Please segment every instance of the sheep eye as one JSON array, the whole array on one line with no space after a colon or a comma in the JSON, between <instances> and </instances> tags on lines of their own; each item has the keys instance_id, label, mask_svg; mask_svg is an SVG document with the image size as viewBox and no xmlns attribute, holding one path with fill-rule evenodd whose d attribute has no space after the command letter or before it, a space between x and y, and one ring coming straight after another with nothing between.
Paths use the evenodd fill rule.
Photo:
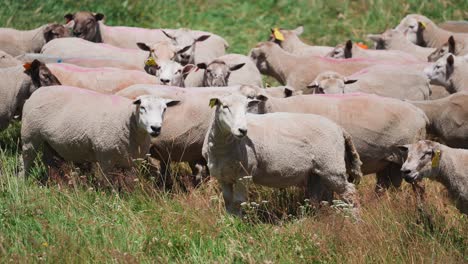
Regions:
<instances>
[{"instance_id":1,"label":"sheep eye","mask_svg":"<svg viewBox=\"0 0 468 264\"><path fill-rule=\"evenodd\" d=\"M223 109L227 109L230 108L226 105L222 105Z\"/></svg>"},{"instance_id":2,"label":"sheep eye","mask_svg":"<svg viewBox=\"0 0 468 264\"><path fill-rule=\"evenodd\" d=\"M146 108L142 106L140 106L140 110L142 111L146 111Z\"/></svg>"},{"instance_id":3,"label":"sheep eye","mask_svg":"<svg viewBox=\"0 0 468 264\"><path fill-rule=\"evenodd\" d=\"M212 71L209 69L206 70L207 73L211 73Z\"/></svg>"},{"instance_id":4,"label":"sheep eye","mask_svg":"<svg viewBox=\"0 0 468 264\"><path fill-rule=\"evenodd\" d=\"M181 72L181 70L177 70L176 73L176 74L180 74Z\"/></svg>"}]
</instances>

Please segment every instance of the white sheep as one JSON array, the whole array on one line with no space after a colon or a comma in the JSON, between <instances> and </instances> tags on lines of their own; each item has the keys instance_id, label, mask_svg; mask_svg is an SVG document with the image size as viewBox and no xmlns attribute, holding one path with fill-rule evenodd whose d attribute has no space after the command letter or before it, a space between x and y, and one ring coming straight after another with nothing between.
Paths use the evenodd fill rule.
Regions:
<instances>
[{"instance_id":1,"label":"white sheep","mask_svg":"<svg viewBox=\"0 0 468 264\"><path fill-rule=\"evenodd\" d=\"M320 178L330 190L335 191L347 202L358 207L357 193L353 184L347 181L358 181L362 175L360 168L361 162L349 134L333 122L323 117L315 115L283 113L266 114L262 115L247 114L247 109L258 103L256 99L250 100L240 95L228 95L230 96L212 98L209 103L216 109L203 144L203 155L207 161L210 174L218 180L221 186L226 208L229 213L240 215L242 203L247 201L248 191L242 179L246 177L252 177L254 183L270 187L281 188L292 186L310 186L312 181L316 178Z\"/></svg>"},{"instance_id":2,"label":"white sheep","mask_svg":"<svg viewBox=\"0 0 468 264\"><path fill-rule=\"evenodd\" d=\"M21 131L21 136L23 144L23 158L26 176L29 174L39 151L42 150L43 160L46 166L55 167L53 160L57 158L78 163L89 162L98 162L104 172L117 168L127 169L132 167L134 158L144 158L149 151L151 137L155 137L160 134L166 107L177 104L178 101L163 99L153 96L142 96L133 101L119 96L100 94L95 92L74 87L62 86L51 86L39 90L25 103Z\"/></svg>"},{"instance_id":3,"label":"white sheep","mask_svg":"<svg viewBox=\"0 0 468 264\"><path fill-rule=\"evenodd\" d=\"M412 182L427 178L440 182L448 189L448 193L454 201L457 208L464 214L468 214L468 150L464 149L454 149L432 141L425 140L409 145L405 145L400 148L408 153L407 158L401 169L407 182Z\"/></svg>"}]
</instances>

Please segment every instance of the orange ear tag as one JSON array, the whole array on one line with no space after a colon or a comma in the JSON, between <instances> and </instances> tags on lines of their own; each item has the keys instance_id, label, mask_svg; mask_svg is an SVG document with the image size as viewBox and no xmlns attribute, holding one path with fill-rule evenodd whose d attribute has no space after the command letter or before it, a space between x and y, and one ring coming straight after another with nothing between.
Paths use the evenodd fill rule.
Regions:
<instances>
[{"instance_id":1,"label":"orange ear tag","mask_svg":"<svg viewBox=\"0 0 468 264\"><path fill-rule=\"evenodd\" d=\"M356 44L357 46L363 49L368 49L368 46L365 44L361 42L360 42Z\"/></svg>"}]
</instances>

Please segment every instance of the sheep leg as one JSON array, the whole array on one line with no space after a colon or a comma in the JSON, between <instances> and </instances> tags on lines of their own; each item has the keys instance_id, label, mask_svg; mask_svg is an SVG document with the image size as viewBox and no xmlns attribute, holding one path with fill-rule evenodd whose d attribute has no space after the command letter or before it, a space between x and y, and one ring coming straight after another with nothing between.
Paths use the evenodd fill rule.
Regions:
<instances>
[{"instance_id":1,"label":"sheep leg","mask_svg":"<svg viewBox=\"0 0 468 264\"><path fill-rule=\"evenodd\" d=\"M240 183L239 181L234 184L233 193L234 191L234 201L233 206L236 213L235 214L239 216L243 215L242 214L242 210L241 205L242 203L247 201L247 189L245 185L241 182Z\"/></svg>"},{"instance_id":2,"label":"sheep leg","mask_svg":"<svg viewBox=\"0 0 468 264\"><path fill-rule=\"evenodd\" d=\"M235 214L234 210L233 212L234 195L233 188L233 184L231 183L224 182L220 181L220 184L222 191L224 201L227 212L231 214Z\"/></svg>"},{"instance_id":3,"label":"sheep leg","mask_svg":"<svg viewBox=\"0 0 468 264\"><path fill-rule=\"evenodd\" d=\"M28 142L28 143L23 144L22 150L22 154L24 170L24 177L28 177L34 165L34 161L36 160L37 156L37 145L33 144L32 142Z\"/></svg>"},{"instance_id":4,"label":"sheep leg","mask_svg":"<svg viewBox=\"0 0 468 264\"><path fill-rule=\"evenodd\" d=\"M400 165L392 163L385 168L381 171L376 173L377 181L376 185L375 190L376 193L381 194L391 187L398 188L401 186L402 182L402 178L400 170L401 165Z\"/></svg>"},{"instance_id":5,"label":"sheep leg","mask_svg":"<svg viewBox=\"0 0 468 264\"><path fill-rule=\"evenodd\" d=\"M316 176L317 175L312 175L308 177L307 182L307 195L313 204L314 203L318 204L322 201L326 201L331 202L333 198L333 192L326 186L321 178Z\"/></svg>"},{"instance_id":6,"label":"sheep leg","mask_svg":"<svg viewBox=\"0 0 468 264\"><path fill-rule=\"evenodd\" d=\"M359 208L359 201L357 193L354 184L348 182L347 177L345 172L340 174L329 174L323 177L322 178L324 182L329 188L337 193L341 198L343 200L347 203L352 205L356 208Z\"/></svg>"}]
</instances>

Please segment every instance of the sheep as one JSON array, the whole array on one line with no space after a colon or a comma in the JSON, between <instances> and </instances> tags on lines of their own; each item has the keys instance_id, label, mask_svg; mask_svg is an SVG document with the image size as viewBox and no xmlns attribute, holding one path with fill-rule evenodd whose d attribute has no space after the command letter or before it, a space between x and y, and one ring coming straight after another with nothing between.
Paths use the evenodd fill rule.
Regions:
<instances>
[{"instance_id":1,"label":"sheep","mask_svg":"<svg viewBox=\"0 0 468 264\"><path fill-rule=\"evenodd\" d=\"M229 86L245 84L246 85L252 85L260 87L263 87L261 75L257 68L250 58L246 56L238 54L228 54L217 58L209 63L201 63L197 64L197 67L204 70L203 86Z\"/></svg>"},{"instance_id":2,"label":"sheep","mask_svg":"<svg viewBox=\"0 0 468 264\"><path fill-rule=\"evenodd\" d=\"M190 59L194 59L194 61L179 61L184 64L191 63L198 63L210 61L224 54L229 45L224 39L219 36L212 33L201 31L181 29L150 29L131 27L124 27L108 26L103 23L104 15L100 13L94 13L82 11L74 14L66 14L65 18L73 23L73 34L77 37L94 42L100 42L123 48L137 48L136 42L151 43L155 43L159 41L170 40L174 40L182 47L193 44L195 40L198 40L196 52L192 49L186 51L183 56L190 55Z\"/></svg>"},{"instance_id":3,"label":"sheep","mask_svg":"<svg viewBox=\"0 0 468 264\"><path fill-rule=\"evenodd\" d=\"M271 29L271 33L269 41L273 42L277 44L286 51L295 55L305 55L324 56L331 51L334 47L322 46L312 46L307 44L302 41L299 37L303 32L304 30L303 26L300 26L293 30L279 29L277 28Z\"/></svg>"},{"instance_id":4,"label":"sheep","mask_svg":"<svg viewBox=\"0 0 468 264\"><path fill-rule=\"evenodd\" d=\"M47 25L44 25L38 28L31 30L24 31L8 28L0 28L0 49L11 55L16 57L25 53L36 53L40 52L42 47L48 42L53 39L63 37L67 37L69 34L69 30L62 25L56 24L51 24Z\"/></svg>"},{"instance_id":5,"label":"sheep","mask_svg":"<svg viewBox=\"0 0 468 264\"><path fill-rule=\"evenodd\" d=\"M446 21L442 23L437 26L448 31L462 33L468 33L468 22L466 21Z\"/></svg>"},{"instance_id":6,"label":"sheep","mask_svg":"<svg viewBox=\"0 0 468 264\"><path fill-rule=\"evenodd\" d=\"M434 136L444 144L450 147L459 148L468 148L468 122L465 121L468 120L468 92L458 92L442 99L426 101L408 101L412 104L423 110L429 120L428 133Z\"/></svg>"},{"instance_id":7,"label":"sheep","mask_svg":"<svg viewBox=\"0 0 468 264\"><path fill-rule=\"evenodd\" d=\"M426 138L426 128L429 122L423 111L408 103L397 99L381 97L367 94L346 94L344 95L301 95L284 98L277 98L271 97L266 101L260 103L256 112L261 113L285 112L315 114L323 116L337 123L350 133L357 150L363 163L361 168L364 175L373 173L377 174L376 192L381 192L390 186L400 186L402 178L399 171L402 161L401 153L397 149L397 145L413 143Z\"/></svg>"},{"instance_id":8,"label":"sheep","mask_svg":"<svg viewBox=\"0 0 468 264\"><path fill-rule=\"evenodd\" d=\"M21 61L15 58L9 54L1 50L0 51L0 68L6 68L21 65L22 63Z\"/></svg>"},{"instance_id":9,"label":"sheep","mask_svg":"<svg viewBox=\"0 0 468 264\"><path fill-rule=\"evenodd\" d=\"M431 48L421 47L416 45L407 39L403 33L396 30L390 29L381 34L370 34L366 37L375 42L375 49L395 50L399 50L410 54L422 61L426 61L428 57L431 53L435 51L435 48Z\"/></svg>"},{"instance_id":10,"label":"sheep","mask_svg":"<svg viewBox=\"0 0 468 264\"><path fill-rule=\"evenodd\" d=\"M165 131L155 140L152 152L156 158L162 161L162 172L166 171L165 167L170 161L187 162L190 164L194 177L201 178L201 172L199 168L196 164L205 164L201 151L205 134L209 126L211 110L207 103L211 97L224 95L230 93L238 93L253 98L262 94L264 90L257 87L249 86L217 87L182 88L165 86L135 85L122 90L117 95L132 99L142 95L155 95L161 97L180 100L180 104L168 110L166 114L167 121L165 124Z\"/></svg>"},{"instance_id":11,"label":"sheep","mask_svg":"<svg viewBox=\"0 0 468 264\"><path fill-rule=\"evenodd\" d=\"M163 60L174 60L174 59L178 53L183 53L191 47L189 46L179 49L169 41L160 41L152 44L138 42L137 45L140 49L149 52L147 60L145 62L145 71L150 74L155 75L157 69L158 63L156 62Z\"/></svg>"},{"instance_id":12,"label":"sheep","mask_svg":"<svg viewBox=\"0 0 468 264\"><path fill-rule=\"evenodd\" d=\"M421 15L415 14L411 14L403 18L399 25L395 29L405 34L406 38L415 44L424 47L428 47L437 48L443 45L450 36L452 35L458 39L468 41L468 34L464 33L456 33L448 31L438 27L436 24L426 17Z\"/></svg>"},{"instance_id":13,"label":"sheep","mask_svg":"<svg viewBox=\"0 0 468 264\"><path fill-rule=\"evenodd\" d=\"M143 70L148 57L147 52L135 49L127 49L115 47L107 44L90 42L79 38L59 38L49 42L43 47L41 52L46 58L50 56L57 59L53 62L65 62L84 67L112 67L131 70Z\"/></svg>"},{"instance_id":14,"label":"sheep","mask_svg":"<svg viewBox=\"0 0 468 264\"><path fill-rule=\"evenodd\" d=\"M185 87L185 80L191 71L197 67L192 64L188 64L183 66L179 63L175 61L167 60L163 60L158 62L155 75L159 80L161 84L166 85L182 87Z\"/></svg>"},{"instance_id":15,"label":"sheep","mask_svg":"<svg viewBox=\"0 0 468 264\"><path fill-rule=\"evenodd\" d=\"M37 89L43 86L56 85L60 85L60 83L57 79L44 64L36 60L31 63L13 67L0 69L0 80L2 80L0 87L0 131L6 129L14 117L18 115L21 116L24 103Z\"/></svg>"},{"instance_id":16,"label":"sheep","mask_svg":"<svg viewBox=\"0 0 468 264\"><path fill-rule=\"evenodd\" d=\"M120 69L116 68L86 68L77 66L72 64L62 63L52 63L46 65L50 70L58 79L62 85L77 87L96 91L102 93L114 94L119 91L129 86L136 84L159 84L158 80L153 76L141 71Z\"/></svg>"},{"instance_id":17,"label":"sheep","mask_svg":"<svg viewBox=\"0 0 468 264\"><path fill-rule=\"evenodd\" d=\"M313 81L320 72L331 70L347 75L351 74L372 65L374 65L380 61L361 59L335 60L335 59L312 56L299 56L293 55L285 51L275 44L271 42L263 42L258 44L255 48L250 51L250 55L260 72L273 77L278 80L281 84L290 86L297 90L303 90Z\"/></svg>"},{"instance_id":18,"label":"sheep","mask_svg":"<svg viewBox=\"0 0 468 264\"><path fill-rule=\"evenodd\" d=\"M39 150L42 150L44 164L52 168L57 167L53 158L57 158L77 163L92 162L98 162L105 174L114 168L125 169L132 167L134 159L143 158L149 151L151 138L156 137L161 133L165 108L178 104L176 100L163 99L153 96L142 96L133 101L119 96L101 94L91 91L69 86L50 86L35 92L25 104L21 132L23 156L25 175L30 173Z\"/></svg>"},{"instance_id":19,"label":"sheep","mask_svg":"<svg viewBox=\"0 0 468 264\"><path fill-rule=\"evenodd\" d=\"M373 59L393 61L399 63L416 63L421 60L414 56L408 53L396 50L374 50L363 48L349 39L345 44L341 44L336 46L331 52L325 56L337 59L360 58Z\"/></svg>"},{"instance_id":20,"label":"sheep","mask_svg":"<svg viewBox=\"0 0 468 264\"><path fill-rule=\"evenodd\" d=\"M259 100L246 98L240 95L231 95L223 97L211 97L209 104L216 108L203 144L203 156L206 160L211 176L215 177L220 184L226 208L229 213L240 216L242 212L241 204L247 201L248 192L247 187L241 179L247 176L252 177L254 183L275 188L283 188L291 186L310 186L315 178L320 178L330 190L335 191L349 204L359 207L355 186L347 180L358 182L362 175L360 168L361 163L350 135L335 123L326 118L310 114L275 113L261 115L247 114L247 109L254 104L258 104ZM260 101L267 98L260 97Z\"/></svg>"},{"instance_id":21,"label":"sheep","mask_svg":"<svg viewBox=\"0 0 468 264\"><path fill-rule=\"evenodd\" d=\"M414 144L401 146L402 150L408 153L407 158L401 169L407 182L414 182L426 178L440 182L446 187L457 208L464 214L468 214L468 150L462 149L456 149L448 147L439 143L427 140L423 140Z\"/></svg>"},{"instance_id":22,"label":"sheep","mask_svg":"<svg viewBox=\"0 0 468 264\"><path fill-rule=\"evenodd\" d=\"M440 58L449 53L453 54L454 55L460 56L468 54L468 46L465 42L456 40L453 36L450 36L448 40L445 44L438 48L432 53L428 56L428 61L430 62L434 62L438 60Z\"/></svg>"},{"instance_id":23,"label":"sheep","mask_svg":"<svg viewBox=\"0 0 468 264\"><path fill-rule=\"evenodd\" d=\"M446 54L434 63L424 69L425 73L430 80L431 84L440 85L446 88L449 93L453 93L465 90L468 86L468 56L462 57L457 57L450 54Z\"/></svg>"},{"instance_id":24,"label":"sheep","mask_svg":"<svg viewBox=\"0 0 468 264\"><path fill-rule=\"evenodd\" d=\"M411 66L399 65L400 66L379 65L370 67L346 77L333 71L324 72L318 75L316 79L310 84L304 94L316 93L333 94L353 93L360 92L374 94L381 96L400 99L421 100L426 100L430 99L431 92L431 88L426 76L420 71L415 69Z\"/></svg>"}]
</instances>

